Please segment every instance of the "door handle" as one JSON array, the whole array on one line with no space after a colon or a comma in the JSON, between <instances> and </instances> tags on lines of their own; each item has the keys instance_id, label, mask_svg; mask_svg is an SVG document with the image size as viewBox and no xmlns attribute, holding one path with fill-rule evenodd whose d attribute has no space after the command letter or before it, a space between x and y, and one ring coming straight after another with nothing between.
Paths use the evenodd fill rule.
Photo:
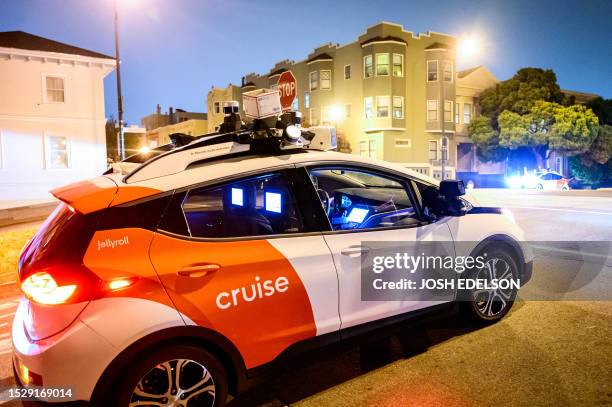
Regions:
<instances>
[{"instance_id":1,"label":"door handle","mask_svg":"<svg viewBox=\"0 0 612 407\"><path fill-rule=\"evenodd\" d=\"M358 255L367 254L370 250L370 248L366 246L357 245L353 245L345 248L341 250L341 254L346 256L353 257L357 257Z\"/></svg>"},{"instance_id":2,"label":"door handle","mask_svg":"<svg viewBox=\"0 0 612 407\"><path fill-rule=\"evenodd\" d=\"M202 277L208 274L217 271L222 267L220 265L212 263L203 263L201 264L193 264L183 267L176 273L180 276L185 277L197 278Z\"/></svg>"}]
</instances>

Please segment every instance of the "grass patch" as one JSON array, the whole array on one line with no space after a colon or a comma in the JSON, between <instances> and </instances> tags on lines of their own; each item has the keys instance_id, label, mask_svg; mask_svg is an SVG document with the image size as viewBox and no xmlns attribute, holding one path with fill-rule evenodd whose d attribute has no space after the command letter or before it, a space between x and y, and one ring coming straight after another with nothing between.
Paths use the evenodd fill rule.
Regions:
<instances>
[{"instance_id":1,"label":"grass patch","mask_svg":"<svg viewBox=\"0 0 612 407\"><path fill-rule=\"evenodd\" d=\"M35 228L29 228L14 231L0 232L0 283L13 280L17 280L17 268L19 256L24 245L35 233L37 229Z\"/></svg>"}]
</instances>

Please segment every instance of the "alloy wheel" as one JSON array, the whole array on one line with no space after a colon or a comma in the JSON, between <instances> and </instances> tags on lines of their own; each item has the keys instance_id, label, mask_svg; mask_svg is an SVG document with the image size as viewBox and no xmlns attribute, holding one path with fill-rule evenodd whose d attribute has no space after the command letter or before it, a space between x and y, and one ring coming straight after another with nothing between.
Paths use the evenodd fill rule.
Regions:
<instances>
[{"instance_id":1,"label":"alloy wheel","mask_svg":"<svg viewBox=\"0 0 612 407\"><path fill-rule=\"evenodd\" d=\"M132 393L129 406L184 407L214 406L215 397L215 384L212 376L205 366L191 359L174 359L159 364L147 372L139 381Z\"/></svg>"},{"instance_id":2,"label":"alloy wheel","mask_svg":"<svg viewBox=\"0 0 612 407\"><path fill-rule=\"evenodd\" d=\"M479 313L486 318L493 318L502 313L506 310L513 300L516 291L511 285L507 288L500 288L499 283L497 288L478 289L473 291L473 296L476 307ZM479 279L487 280L490 286L493 280L511 280L513 277L513 271L510 264L506 260L499 258L490 258L482 268L477 271L476 278Z\"/></svg>"}]
</instances>

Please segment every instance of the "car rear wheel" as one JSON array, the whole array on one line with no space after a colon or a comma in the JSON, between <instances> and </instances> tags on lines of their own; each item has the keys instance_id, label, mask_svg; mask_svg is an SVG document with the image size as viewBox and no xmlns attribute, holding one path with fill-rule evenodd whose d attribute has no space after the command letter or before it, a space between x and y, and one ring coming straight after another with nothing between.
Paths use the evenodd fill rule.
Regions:
<instances>
[{"instance_id":1,"label":"car rear wheel","mask_svg":"<svg viewBox=\"0 0 612 407\"><path fill-rule=\"evenodd\" d=\"M465 300L462 304L465 316L470 320L478 324L491 324L501 319L510 311L517 294L517 290L512 283L518 279L518 266L514 258L503 249L486 250L486 258L484 262L484 267L471 270L468 278L487 283L487 287L477 287L465 292L463 298ZM493 280L497 280L497 287L493 288Z\"/></svg>"},{"instance_id":2,"label":"car rear wheel","mask_svg":"<svg viewBox=\"0 0 612 407\"><path fill-rule=\"evenodd\" d=\"M194 346L184 345L177 345L158 349L133 362L125 376L120 379L119 391L111 404L122 407L143 406L209 407L225 406L228 389L226 375L222 365L214 356L204 350Z\"/></svg>"},{"instance_id":3,"label":"car rear wheel","mask_svg":"<svg viewBox=\"0 0 612 407\"><path fill-rule=\"evenodd\" d=\"M537 184L536 186L536 190L543 190L543 185L541 184Z\"/></svg>"}]
</instances>

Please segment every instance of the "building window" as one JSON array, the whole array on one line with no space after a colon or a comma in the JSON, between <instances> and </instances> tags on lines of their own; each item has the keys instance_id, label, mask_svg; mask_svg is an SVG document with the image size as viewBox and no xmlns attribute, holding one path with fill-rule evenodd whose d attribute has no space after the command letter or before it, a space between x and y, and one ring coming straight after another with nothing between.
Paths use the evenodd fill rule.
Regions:
<instances>
[{"instance_id":1,"label":"building window","mask_svg":"<svg viewBox=\"0 0 612 407\"><path fill-rule=\"evenodd\" d=\"M330 106L323 106L321 110L321 115L322 113L321 120L321 124L325 126L326 125L328 125L333 122L332 117L332 110Z\"/></svg>"},{"instance_id":2,"label":"building window","mask_svg":"<svg viewBox=\"0 0 612 407\"><path fill-rule=\"evenodd\" d=\"M376 140L369 140L369 157L372 158L376 158Z\"/></svg>"},{"instance_id":3,"label":"building window","mask_svg":"<svg viewBox=\"0 0 612 407\"><path fill-rule=\"evenodd\" d=\"M363 140L361 141L360 142L360 156L368 157L372 158L376 158L376 140Z\"/></svg>"},{"instance_id":4,"label":"building window","mask_svg":"<svg viewBox=\"0 0 612 407\"><path fill-rule=\"evenodd\" d=\"M458 124L460 123L460 105L457 101L455 104L455 123Z\"/></svg>"},{"instance_id":5,"label":"building window","mask_svg":"<svg viewBox=\"0 0 612 407\"><path fill-rule=\"evenodd\" d=\"M428 82L437 81L438 79L438 61L436 60L430 60L432 61L427 61L427 80Z\"/></svg>"},{"instance_id":6,"label":"building window","mask_svg":"<svg viewBox=\"0 0 612 407\"><path fill-rule=\"evenodd\" d=\"M403 62L404 58L403 54L395 54L394 52L393 57L393 76L403 77Z\"/></svg>"},{"instance_id":7,"label":"building window","mask_svg":"<svg viewBox=\"0 0 612 407\"><path fill-rule=\"evenodd\" d=\"M321 70L320 73L320 86L322 90L327 90L331 89L331 70Z\"/></svg>"},{"instance_id":8,"label":"building window","mask_svg":"<svg viewBox=\"0 0 612 407\"><path fill-rule=\"evenodd\" d=\"M311 126L315 126L319 125L320 122L319 109L314 107L310 109L310 124Z\"/></svg>"},{"instance_id":9,"label":"building window","mask_svg":"<svg viewBox=\"0 0 612 407\"><path fill-rule=\"evenodd\" d=\"M451 61L447 60L443 61L443 73L444 81L447 82L453 82L453 65Z\"/></svg>"},{"instance_id":10,"label":"building window","mask_svg":"<svg viewBox=\"0 0 612 407\"><path fill-rule=\"evenodd\" d=\"M298 97L295 97L292 103L292 108L291 106L292 111L298 111L299 109L299 101Z\"/></svg>"},{"instance_id":11,"label":"building window","mask_svg":"<svg viewBox=\"0 0 612 407\"><path fill-rule=\"evenodd\" d=\"M376 75L379 76L388 76L389 74L389 54L385 53L381 53L383 54L376 54Z\"/></svg>"},{"instance_id":12,"label":"building window","mask_svg":"<svg viewBox=\"0 0 612 407\"><path fill-rule=\"evenodd\" d=\"M411 139L406 139L396 138L395 141L395 147L402 148L411 148Z\"/></svg>"},{"instance_id":13,"label":"building window","mask_svg":"<svg viewBox=\"0 0 612 407\"><path fill-rule=\"evenodd\" d=\"M438 144L436 140L430 140L428 144L429 145L428 150L428 159L431 160L437 160L438 158Z\"/></svg>"},{"instance_id":14,"label":"building window","mask_svg":"<svg viewBox=\"0 0 612 407\"><path fill-rule=\"evenodd\" d=\"M1 170L4 166L3 145L3 137L1 129L0 132L0 168Z\"/></svg>"},{"instance_id":15,"label":"building window","mask_svg":"<svg viewBox=\"0 0 612 407\"><path fill-rule=\"evenodd\" d=\"M344 68L344 79L347 80L351 78L351 65L345 65Z\"/></svg>"},{"instance_id":16,"label":"building window","mask_svg":"<svg viewBox=\"0 0 612 407\"><path fill-rule=\"evenodd\" d=\"M346 104L345 107L345 117L348 118L351 116L351 104Z\"/></svg>"},{"instance_id":17,"label":"building window","mask_svg":"<svg viewBox=\"0 0 612 407\"><path fill-rule=\"evenodd\" d=\"M318 89L319 87L319 71L312 71L309 76L310 80L310 91L313 91Z\"/></svg>"},{"instance_id":18,"label":"building window","mask_svg":"<svg viewBox=\"0 0 612 407\"><path fill-rule=\"evenodd\" d=\"M367 55L365 56L364 57L364 78L368 78L373 76L373 64L372 55Z\"/></svg>"},{"instance_id":19,"label":"building window","mask_svg":"<svg viewBox=\"0 0 612 407\"><path fill-rule=\"evenodd\" d=\"M376 99L376 103L377 117L381 118L385 118L389 117L390 104L390 100L389 96L377 96Z\"/></svg>"},{"instance_id":20,"label":"building window","mask_svg":"<svg viewBox=\"0 0 612 407\"><path fill-rule=\"evenodd\" d=\"M427 103L427 121L437 121L438 119L438 101L436 100L428 100Z\"/></svg>"},{"instance_id":21,"label":"building window","mask_svg":"<svg viewBox=\"0 0 612 407\"><path fill-rule=\"evenodd\" d=\"M465 124L469 124L471 120L472 106L471 104L465 103L464 102L463 109L463 123Z\"/></svg>"},{"instance_id":22,"label":"building window","mask_svg":"<svg viewBox=\"0 0 612 407\"><path fill-rule=\"evenodd\" d=\"M444 118L445 122L452 122L453 118L452 114L452 110L453 102L451 101L444 101Z\"/></svg>"},{"instance_id":23,"label":"building window","mask_svg":"<svg viewBox=\"0 0 612 407\"><path fill-rule=\"evenodd\" d=\"M404 117L404 98L401 96L394 96L393 99L393 118L400 119Z\"/></svg>"},{"instance_id":24,"label":"building window","mask_svg":"<svg viewBox=\"0 0 612 407\"><path fill-rule=\"evenodd\" d=\"M305 109L309 109L310 107L310 96L309 92L304 92L304 107Z\"/></svg>"},{"instance_id":25,"label":"building window","mask_svg":"<svg viewBox=\"0 0 612 407\"><path fill-rule=\"evenodd\" d=\"M365 117L366 119L371 118L372 118L373 114L373 101L372 97L368 97L364 98L364 107Z\"/></svg>"},{"instance_id":26,"label":"building window","mask_svg":"<svg viewBox=\"0 0 612 407\"><path fill-rule=\"evenodd\" d=\"M215 114L219 114L220 112L220 102L214 102L214 112Z\"/></svg>"},{"instance_id":27,"label":"building window","mask_svg":"<svg viewBox=\"0 0 612 407\"><path fill-rule=\"evenodd\" d=\"M69 168L69 155L67 138L62 136L53 136L47 135L45 142L46 154L45 167L48 169L54 169Z\"/></svg>"},{"instance_id":28,"label":"building window","mask_svg":"<svg viewBox=\"0 0 612 407\"><path fill-rule=\"evenodd\" d=\"M46 76L45 79L46 102L53 103L65 103L65 80L63 77L55 76Z\"/></svg>"},{"instance_id":29,"label":"building window","mask_svg":"<svg viewBox=\"0 0 612 407\"><path fill-rule=\"evenodd\" d=\"M359 142L360 148L360 156L365 156L366 158L369 154L368 153L368 142L363 140Z\"/></svg>"}]
</instances>

